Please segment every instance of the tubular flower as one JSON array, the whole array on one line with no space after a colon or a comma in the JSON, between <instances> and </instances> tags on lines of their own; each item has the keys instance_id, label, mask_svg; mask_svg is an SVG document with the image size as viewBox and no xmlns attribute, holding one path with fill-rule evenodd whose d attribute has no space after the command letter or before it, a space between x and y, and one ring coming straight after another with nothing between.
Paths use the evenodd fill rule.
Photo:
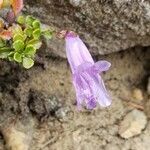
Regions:
<instances>
[{"instance_id":1,"label":"tubular flower","mask_svg":"<svg viewBox=\"0 0 150 150\"><path fill-rule=\"evenodd\" d=\"M73 82L76 92L77 105L80 110L82 105L86 106L87 109L91 109L95 108L97 103L99 103L101 107L106 107L110 105L111 104L111 100L107 92L104 84L102 79L100 75L103 71L107 71L110 68L111 64L105 60L99 61L95 63L87 48L80 38L76 35L71 32L70 32L65 35L66 46L66 50L67 56L71 69L73 76Z\"/></svg>"}]
</instances>

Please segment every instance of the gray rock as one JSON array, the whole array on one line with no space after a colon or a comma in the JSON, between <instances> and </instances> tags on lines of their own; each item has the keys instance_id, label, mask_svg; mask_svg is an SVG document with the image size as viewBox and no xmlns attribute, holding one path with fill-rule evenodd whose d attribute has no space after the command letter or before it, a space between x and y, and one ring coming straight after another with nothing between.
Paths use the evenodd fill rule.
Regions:
<instances>
[{"instance_id":1,"label":"gray rock","mask_svg":"<svg viewBox=\"0 0 150 150\"><path fill-rule=\"evenodd\" d=\"M127 114L123 120L120 125L119 132L120 136L124 138L129 138L134 136L140 134L145 127L147 123L147 119L144 113L141 111L134 109L134 110Z\"/></svg>"},{"instance_id":2,"label":"gray rock","mask_svg":"<svg viewBox=\"0 0 150 150\"><path fill-rule=\"evenodd\" d=\"M144 110L149 120L150 116L150 99L149 99L145 102L144 106Z\"/></svg>"},{"instance_id":3,"label":"gray rock","mask_svg":"<svg viewBox=\"0 0 150 150\"><path fill-rule=\"evenodd\" d=\"M150 76L148 79L147 90L147 91L150 96Z\"/></svg>"},{"instance_id":4,"label":"gray rock","mask_svg":"<svg viewBox=\"0 0 150 150\"><path fill-rule=\"evenodd\" d=\"M93 0L89 1L85 0L81 1L82 0L57 0L59 1L53 0L26 0L26 8L27 12L32 14L35 16L40 18L42 22L51 26L55 27L60 30L63 29L73 30L79 34L90 50L94 54L107 54L118 51L127 49L131 47L138 46L136 45L146 46L150 45L150 0L137 0L133 1L129 0ZM63 45L64 41L60 41L56 40L55 42L53 41L49 42L49 51L54 54L65 58L65 51Z\"/></svg>"},{"instance_id":5,"label":"gray rock","mask_svg":"<svg viewBox=\"0 0 150 150\"><path fill-rule=\"evenodd\" d=\"M58 109L55 113L56 117L62 121L66 121L69 120L69 113L71 113L71 111L69 107L62 107Z\"/></svg>"},{"instance_id":6,"label":"gray rock","mask_svg":"<svg viewBox=\"0 0 150 150\"><path fill-rule=\"evenodd\" d=\"M87 2L83 0L69 0L70 4L71 4L76 7L81 5L83 1L84 2Z\"/></svg>"}]
</instances>

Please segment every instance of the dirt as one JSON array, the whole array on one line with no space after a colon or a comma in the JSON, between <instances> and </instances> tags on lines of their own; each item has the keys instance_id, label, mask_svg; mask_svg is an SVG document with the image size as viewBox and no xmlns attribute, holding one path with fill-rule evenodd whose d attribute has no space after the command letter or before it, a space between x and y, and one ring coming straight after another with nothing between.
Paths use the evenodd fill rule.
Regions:
<instances>
[{"instance_id":1,"label":"dirt","mask_svg":"<svg viewBox=\"0 0 150 150\"><path fill-rule=\"evenodd\" d=\"M30 145L29 150L75 150L93 150L91 149L100 150L149 150L150 128L150 121L140 135L125 140L119 136L118 131L119 124L125 115L136 107L127 102L132 102L143 107L142 112L149 109L147 109L148 97L146 90L150 67L148 63L150 59L150 53L149 48L136 47L131 50L105 56L95 56L94 60L105 59L111 62L112 64L111 70L102 75L108 88L113 101L111 107L104 109L98 107L94 110L91 111L84 109L80 112L76 109L75 94L71 79L71 75L68 63L65 59L61 59L53 56L53 57L42 51L39 52L39 60L33 68L29 70L25 70L14 63L4 61L0 61L0 126L1 135L0 138L0 150L5 150L8 141L5 138L4 129L11 125L21 132L33 134L25 134L31 138L29 145ZM137 103L132 95L132 91L134 88L138 88L142 91L144 99ZM146 115L150 113L146 111Z\"/></svg>"}]
</instances>

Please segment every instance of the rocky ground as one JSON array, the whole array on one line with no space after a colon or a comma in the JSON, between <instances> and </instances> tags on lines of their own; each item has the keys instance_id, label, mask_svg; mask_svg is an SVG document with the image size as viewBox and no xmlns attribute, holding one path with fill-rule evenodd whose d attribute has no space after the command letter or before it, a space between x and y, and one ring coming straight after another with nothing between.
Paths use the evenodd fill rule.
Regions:
<instances>
[{"instance_id":1,"label":"rocky ground","mask_svg":"<svg viewBox=\"0 0 150 150\"><path fill-rule=\"evenodd\" d=\"M15 64L4 61L0 61L0 144L0 150L72 150L140 150L148 150L150 143L150 120L150 105L148 80L150 67L149 65L150 55L150 51L148 47L136 47L131 49L121 52L104 56L94 56L95 60L105 59L111 62L112 64L111 70L102 75L112 98L112 104L109 108L103 109L98 107L94 110L90 111L83 109L80 113L77 109L75 103L75 93L71 81L71 75L67 61L61 58L53 57L43 49L41 49L39 53L40 63L38 61L33 68L27 71Z\"/></svg>"},{"instance_id":2,"label":"rocky ground","mask_svg":"<svg viewBox=\"0 0 150 150\"><path fill-rule=\"evenodd\" d=\"M94 150L149 150L150 140L150 54L150 23L150 4L149 0L93 0L89 1L85 0L26 0L23 13L27 14L31 14L39 18L44 24L49 25L57 30L66 29L73 30L78 33L85 43L94 57L95 61L105 59L111 62L112 66L110 70L102 75L112 99L112 104L109 108L103 109L99 107L91 111L84 109L79 112L76 107L75 96L75 92L72 85L70 69L66 59L64 44L64 40L53 39L48 42L44 42L42 47L38 53L37 61L35 65L32 69L26 70L14 63L0 60L0 150ZM0 16L4 13L0 11Z\"/></svg>"}]
</instances>

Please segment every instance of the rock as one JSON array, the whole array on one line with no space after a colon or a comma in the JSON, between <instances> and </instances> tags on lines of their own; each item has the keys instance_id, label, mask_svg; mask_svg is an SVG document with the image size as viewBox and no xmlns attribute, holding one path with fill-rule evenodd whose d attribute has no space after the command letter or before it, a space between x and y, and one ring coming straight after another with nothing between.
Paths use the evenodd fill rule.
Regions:
<instances>
[{"instance_id":1,"label":"rock","mask_svg":"<svg viewBox=\"0 0 150 150\"><path fill-rule=\"evenodd\" d=\"M144 110L148 118L150 118L150 99L149 99L145 102L144 109Z\"/></svg>"},{"instance_id":2,"label":"rock","mask_svg":"<svg viewBox=\"0 0 150 150\"><path fill-rule=\"evenodd\" d=\"M12 122L8 122L3 125L0 130L4 138L6 144L5 146L7 150L28 150L30 149L30 145L32 141L33 129L34 123L33 119L31 120L32 119L27 119L28 122L24 122L24 124L20 123L22 122L17 121L14 123Z\"/></svg>"},{"instance_id":3,"label":"rock","mask_svg":"<svg viewBox=\"0 0 150 150\"><path fill-rule=\"evenodd\" d=\"M50 0L26 0L26 7L25 11L34 15L35 16L40 18L42 22L56 28L56 29L60 30L64 29L73 30L79 34L84 42L85 42L87 46L93 54L100 54L102 55L127 49L138 45L142 46L146 46L150 45L150 34L149 36L150 30L150 1L146 0L145 1L139 0L135 1L127 0L99 0L101 1L93 0L89 1L85 0L62 0L58 1L54 0L48 1ZM48 52L61 57L66 57L65 54L64 41L55 39L48 42Z\"/></svg>"},{"instance_id":4,"label":"rock","mask_svg":"<svg viewBox=\"0 0 150 150\"><path fill-rule=\"evenodd\" d=\"M71 4L76 7L78 6L81 5L81 2L83 2L81 0L69 0L70 4ZM83 1L84 1L84 0Z\"/></svg>"},{"instance_id":5,"label":"rock","mask_svg":"<svg viewBox=\"0 0 150 150\"><path fill-rule=\"evenodd\" d=\"M73 113L69 107L62 107L58 109L55 113L55 115L59 120L64 122L67 121L72 118Z\"/></svg>"},{"instance_id":6,"label":"rock","mask_svg":"<svg viewBox=\"0 0 150 150\"><path fill-rule=\"evenodd\" d=\"M132 95L134 99L138 101L142 101L143 99L143 94L141 89L136 88L136 89L133 90Z\"/></svg>"},{"instance_id":7,"label":"rock","mask_svg":"<svg viewBox=\"0 0 150 150\"><path fill-rule=\"evenodd\" d=\"M119 150L120 148L116 145L112 143L108 144L107 144L105 148L105 150Z\"/></svg>"},{"instance_id":8,"label":"rock","mask_svg":"<svg viewBox=\"0 0 150 150\"><path fill-rule=\"evenodd\" d=\"M148 79L147 91L150 96L150 76Z\"/></svg>"},{"instance_id":9,"label":"rock","mask_svg":"<svg viewBox=\"0 0 150 150\"><path fill-rule=\"evenodd\" d=\"M55 113L61 106L62 105L58 99L55 95L52 95L48 96L42 93L41 91L35 90L32 89L30 92L28 105L31 112L33 114L39 119L41 120L41 119L50 116L48 115L55 116Z\"/></svg>"},{"instance_id":10,"label":"rock","mask_svg":"<svg viewBox=\"0 0 150 150\"><path fill-rule=\"evenodd\" d=\"M13 150L27 150L29 149L29 145L25 144L27 139L26 135L22 132L15 130L17 129L11 128L5 132L5 138L7 142L7 148Z\"/></svg>"},{"instance_id":11,"label":"rock","mask_svg":"<svg viewBox=\"0 0 150 150\"><path fill-rule=\"evenodd\" d=\"M120 125L119 132L119 133L122 138L126 138L126 139L134 136L140 134L145 127L147 123L147 119L144 113L140 111L135 109L136 110L134 110L127 114L123 120Z\"/></svg>"}]
</instances>

